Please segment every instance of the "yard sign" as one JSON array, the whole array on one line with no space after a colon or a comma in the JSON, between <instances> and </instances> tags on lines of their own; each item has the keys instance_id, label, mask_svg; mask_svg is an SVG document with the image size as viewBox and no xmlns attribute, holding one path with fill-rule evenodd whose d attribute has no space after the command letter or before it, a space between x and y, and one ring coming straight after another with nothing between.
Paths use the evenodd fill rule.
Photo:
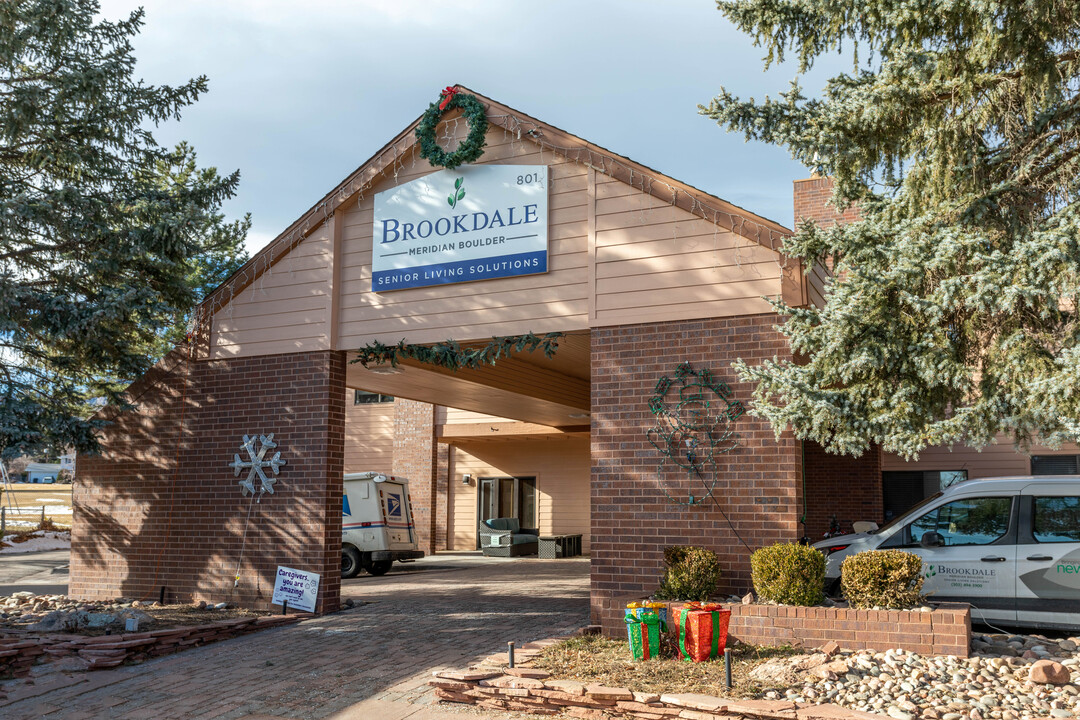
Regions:
<instances>
[{"instance_id":1,"label":"yard sign","mask_svg":"<svg viewBox=\"0 0 1080 720\"><path fill-rule=\"evenodd\" d=\"M309 612L315 612L315 608L320 578L318 574L286 567L278 566L271 604L282 605L285 601L291 609Z\"/></svg>"}]
</instances>

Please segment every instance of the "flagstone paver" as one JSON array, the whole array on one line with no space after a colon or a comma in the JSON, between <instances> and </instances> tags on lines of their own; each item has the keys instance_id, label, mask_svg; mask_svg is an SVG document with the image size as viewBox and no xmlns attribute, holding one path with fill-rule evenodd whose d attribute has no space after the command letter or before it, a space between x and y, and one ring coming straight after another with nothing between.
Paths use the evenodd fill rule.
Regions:
<instances>
[{"instance_id":1,"label":"flagstone paver","mask_svg":"<svg viewBox=\"0 0 1080 720\"><path fill-rule=\"evenodd\" d=\"M86 673L54 674L34 681L14 680L0 685L10 698L0 701L2 718L114 718L125 720L184 718L239 719L357 717L378 720L384 711L360 712L364 709L428 705L434 701L433 690L425 684L435 669L464 667L505 646L508 640L523 642L573 631L588 623L588 559L550 561L520 559L484 562L472 558L428 560L432 569L410 564L407 571L376 578L366 576L343 583L342 596L371 603L335 614L210 645L136 665ZM433 716L434 710L415 708L393 712L408 718Z\"/></svg>"}]
</instances>

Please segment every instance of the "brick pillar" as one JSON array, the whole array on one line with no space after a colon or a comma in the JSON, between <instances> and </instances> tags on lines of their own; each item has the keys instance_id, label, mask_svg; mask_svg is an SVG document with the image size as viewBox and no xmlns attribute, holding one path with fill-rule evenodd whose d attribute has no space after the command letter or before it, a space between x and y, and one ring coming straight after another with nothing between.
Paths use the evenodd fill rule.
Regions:
<instances>
[{"instance_id":1,"label":"brick pillar","mask_svg":"<svg viewBox=\"0 0 1080 720\"><path fill-rule=\"evenodd\" d=\"M844 531L849 531L853 522L863 520L883 523L882 452L880 446L874 445L860 457L829 454L818 444L812 441L804 441L806 488L806 533L815 541L820 540L829 527L831 516L835 514Z\"/></svg>"},{"instance_id":2,"label":"brick pillar","mask_svg":"<svg viewBox=\"0 0 1080 720\"><path fill-rule=\"evenodd\" d=\"M321 574L317 612L337 610L339 600L341 507L344 437L345 358L342 353L321 351L188 363L181 354L171 354L128 390L135 409L123 412L107 407L100 415L111 423L101 432L101 455L79 457L79 480L74 489L70 592L74 597L157 599L163 586L169 602L230 601L250 608L269 609L278 564ZM264 494L257 504L242 494L230 463L237 454L246 459L241 437L271 434L286 465L281 467L272 494Z\"/></svg>"},{"instance_id":3,"label":"brick pillar","mask_svg":"<svg viewBox=\"0 0 1080 720\"><path fill-rule=\"evenodd\" d=\"M449 548L448 533L448 519L449 515L448 504L449 499L450 465L449 459L450 455L450 445L439 443L437 447L437 466L436 505L436 535L435 550L444 551Z\"/></svg>"},{"instance_id":4,"label":"brick pillar","mask_svg":"<svg viewBox=\"0 0 1080 720\"><path fill-rule=\"evenodd\" d=\"M437 549L438 488L439 450L435 437L435 405L398 398L395 402L393 474L406 478L409 482L410 496L417 533L419 549L432 555Z\"/></svg>"},{"instance_id":5,"label":"brick pillar","mask_svg":"<svg viewBox=\"0 0 1080 720\"><path fill-rule=\"evenodd\" d=\"M806 534L816 541L828 530L831 516L836 515L844 530L849 530L852 522L866 520L881 522L882 510L882 452L875 446L858 458L828 454L816 443L806 441L804 451L806 482ZM833 180L828 177L815 176L811 178L795 181L793 194L796 226L808 219L825 228L841 223L849 223L859 220L858 207L850 206L841 213L831 203Z\"/></svg>"},{"instance_id":6,"label":"brick pillar","mask_svg":"<svg viewBox=\"0 0 1080 720\"><path fill-rule=\"evenodd\" d=\"M326 393L327 403L327 430L325 436L325 513L323 523L324 572L321 579L320 595L322 599L322 612L333 612L340 609L340 584L343 490L346 403L345 381L347 365L346 352L331 352L329 356L327 381L322 391Z\"/></svg>"},{"instance_id":7,"label":"brick pillar","mask_svg":"<svg viewBox=\"0 0 1080 720\"><path fill-rule=\"evenodd\" d=\"M672 377L679 363L689 361L695 370L707 369L732 387L733 399L748 401L751 385L739 382L729 364L739 356L750 362L789 354L785 340L773 327L782 321L775 313L751 316L594 328L592 334L591 598L594 621L610 598L630 593L649 594L656 590L663 570L663 549L669 545L703 545L718 553L722 569L720 592L743 593L750 587L749 555L752 550L780 541L793 541L799 538L801 506L801 456L799 444L787 433L778 440L766 422L744 415L734 423L739 448L718 457L714 495L718 502L688 507L671 503L657 481L658 454L645 435L655 420L647 405L660 376Z\"/></svg>"}]
</instances>

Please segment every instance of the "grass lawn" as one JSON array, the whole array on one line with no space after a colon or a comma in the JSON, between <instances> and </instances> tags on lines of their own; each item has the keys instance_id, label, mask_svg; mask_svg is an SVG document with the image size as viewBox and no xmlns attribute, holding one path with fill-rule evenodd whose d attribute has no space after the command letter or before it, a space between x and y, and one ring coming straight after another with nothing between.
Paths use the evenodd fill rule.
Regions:
<instances>
[{"instance_id":1,"label":"grass lawn","mask_svg":"<svg viewBox=\"0 0 1080 720\"><path fill-rule=\"evenodd\" d=\"M9 497L7 492L0 493L0 505L7 508L6 517L8 531L33 528L40 522L42 509L44 505L46 518L50 519L58 526L71 527L71 485L14 483Z\"/></svg>"},{"instance_id":2,"label":"grass lawn","mask_svg":"<svg viewBox=\"0 0 1080 720\"><path fill-rule=\"evenodd\" d=\"M678 659L670 642L663 640L660 658L634 662L626 640L610 640L598 635L589 635L569 639L548 648L534 661L534 665L551 673L552 679L567 679L613 687L623 687L637 692L671 693L695 692L721 696L754 698L773 688L759 686L747 676L750 670L769 659L801 654L806 651L791 647L758 647L742 644L728 645L732 651L733 688L729 690L725 687L725 671L723 657L698 664Z\"/></svg>"}]
</instances>

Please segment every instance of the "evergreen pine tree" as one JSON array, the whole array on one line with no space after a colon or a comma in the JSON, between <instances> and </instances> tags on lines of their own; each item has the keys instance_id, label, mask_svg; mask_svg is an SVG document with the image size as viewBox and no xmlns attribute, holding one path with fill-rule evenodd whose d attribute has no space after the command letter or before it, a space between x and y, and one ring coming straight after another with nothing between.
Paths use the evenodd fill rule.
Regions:
<instances>
[{"instance_id":1,"label":"evergreen pine tree","mask_svg":"<svg viewBox=\"0 0 1080 720\"><path fill-rule=\"evenodd\" d=\"M176 87L147 85L133 77L135 60L130 42L144 21L141 10L116 23L94 19L99 7L93 0L17 0L0 4L0 384L0 451L9 456L45 447L70 445L83 452L96 449L95 424L89 418L87 399L103 397L119 403L121 388L149 368L171 328L190 310L200 291L191 278L208 252L238 247L247 222L225 223L218 212L222 202L236 191L238 173L222 178L213 169L197 170L191 148L165 149L153 141L152 126L176 118L208 88L205 76Z\"/></svg>"},{"instance_id":2,"label":"evergreen pine tree","mask_svg":"<svg viewBox=\"0 0 1080 720\"><path fill-rule=\"evenodd\" d=\"M823 309L780 307L795 361L775 360L754 368L739 362L740 376L756 383L753 408L780 432L787 427L837 453L860 454L872 443L910 458L929 446L961 443L979 447L1005 432L1022 446L1036 439L1054 443L1080 435L1080 349L1077 317L1080 276L1080 4L1050 0L987 2L837 2L822 0L737 0L717 3L723 13L767 51L766 64L792 57L801 75L826 53L852 53L853 69L830 79L820 98L806 99L797 82L777 99L742 100L723 90L702 112L747 137L784 146L811 171L835 177L834 203L839 209L856 203L862 221L825 230L803 223L784 251L810 266L832 260L836 271Z\"/></svg>"}]
</instances>

